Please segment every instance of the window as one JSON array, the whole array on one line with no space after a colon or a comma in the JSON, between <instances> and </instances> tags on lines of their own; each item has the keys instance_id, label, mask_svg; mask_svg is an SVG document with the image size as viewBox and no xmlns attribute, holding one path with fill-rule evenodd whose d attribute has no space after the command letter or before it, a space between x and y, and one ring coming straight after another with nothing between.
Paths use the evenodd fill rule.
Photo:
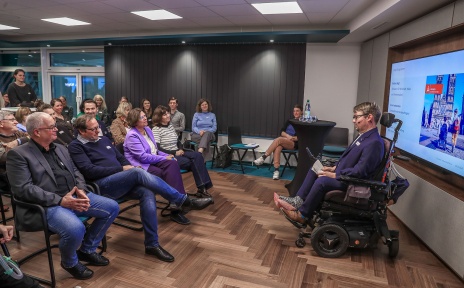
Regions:
<instances>
[{"instance_id":1,"label":"window","mask_svg":"<svg viewBox=\"0 0 464 288\"><path fill-rule=\"evenodd\" d=\"M74 52L72 53L50 53L50 67L104 67L104 52Z\"/></svg>"}]
</instances>

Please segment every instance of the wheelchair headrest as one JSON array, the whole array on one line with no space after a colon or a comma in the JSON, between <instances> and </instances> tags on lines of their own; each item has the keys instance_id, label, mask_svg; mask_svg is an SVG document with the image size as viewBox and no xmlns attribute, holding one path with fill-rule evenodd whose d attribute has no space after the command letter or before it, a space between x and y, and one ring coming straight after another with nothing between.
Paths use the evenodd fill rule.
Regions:
<instances>
[{"instance_id":1,"label":"wheelchair headrest","mask_svg":"<svg viewBox=\"0 0 464 288\"><path fill-rule=\"evenodd\" d=\"M395 115L391 113L387 112L383 112L383 113L380 120L380 124L387 127L388 128L392 126L392 125L395 121Z\"/></svg>"}]
</instances>

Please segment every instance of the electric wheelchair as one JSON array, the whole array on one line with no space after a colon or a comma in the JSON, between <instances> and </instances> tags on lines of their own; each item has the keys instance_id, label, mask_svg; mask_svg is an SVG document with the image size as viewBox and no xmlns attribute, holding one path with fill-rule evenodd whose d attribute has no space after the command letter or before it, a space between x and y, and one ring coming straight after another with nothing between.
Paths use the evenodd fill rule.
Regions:
<instances>
[{"instance_id":1,"label":"electric wheelchair","mask_svg":"<svg viewBox=\"0 0 464 288\"><path fill-rule=\"evenodd\" d=\"M370 188L371 195L367 199L360 198L355 201L346 201L346 191L337 190L328 192L325 196L323 201L311 221L307 224L312 228L312 232L301 231L298 238L295 242L296 246L302 248L307 244L304 238L310 238L311 244L316 253L320 256L328 258L336 258L342 256L346 251L348 247L363 248L371 247L375 248L380 238L384 244L388 246L390 257L396 257L399 250L399 231L389 230L386 222L387 214L387 203L391 198L396 202L398 195L392 196L395 189L395 181L390 181L391 165L392 154L402 123L400 119L395 119L395 114L384 112L380 121L381 125L389 128L396 123L393 140L383 137L385 145L385 153L373 180L365 180L341 176L340 180L346 183ZM293 223L298 228L306 228L305 225L299 227ZM307 149L311 159L311 152Z\"/></svg>"}]
</instances>

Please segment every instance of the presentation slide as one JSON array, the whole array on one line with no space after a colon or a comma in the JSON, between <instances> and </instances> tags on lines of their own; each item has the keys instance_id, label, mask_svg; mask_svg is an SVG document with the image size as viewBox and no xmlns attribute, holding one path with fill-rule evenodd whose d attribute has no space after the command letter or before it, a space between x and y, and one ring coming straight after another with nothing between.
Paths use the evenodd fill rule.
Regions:
<instances>
[{"instance_id":1,"label":"presentation slide","mask_svg":"<svg viewBox=\"0 0 464 288\"><path fill-rule=\"evenodd\" d=\"M415 156L464 177L464 142L463 111L464 83L464 50L417 59L392 64L388 111L394 114L404 122L400 132L397 147ZM393 137L393 129L387 129L387 137Z\"/></svg>"}]
</instances>

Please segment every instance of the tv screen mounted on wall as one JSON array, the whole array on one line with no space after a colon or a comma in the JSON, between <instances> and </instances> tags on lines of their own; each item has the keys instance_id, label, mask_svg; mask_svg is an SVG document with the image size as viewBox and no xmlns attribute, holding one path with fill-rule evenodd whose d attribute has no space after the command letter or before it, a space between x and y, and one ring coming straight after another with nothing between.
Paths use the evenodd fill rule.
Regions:
<instances>
[{"instance_id":1,"label":"tv screen mounted on wall","mask_svg":"<svg viewBox=\"0 0 464 288\"><path fill-rule=\"evenodd\" d=\"M453 52L400 62L392 64L389 96L388 111L396 115L403 123L399 138L396 146L408 154L423 160L428 163L432 163L434 168L440 168L464 177L464 105L464 50ZM387 137L393 137L393 129L387 129Z\"/></svg>"}]
</instances>

